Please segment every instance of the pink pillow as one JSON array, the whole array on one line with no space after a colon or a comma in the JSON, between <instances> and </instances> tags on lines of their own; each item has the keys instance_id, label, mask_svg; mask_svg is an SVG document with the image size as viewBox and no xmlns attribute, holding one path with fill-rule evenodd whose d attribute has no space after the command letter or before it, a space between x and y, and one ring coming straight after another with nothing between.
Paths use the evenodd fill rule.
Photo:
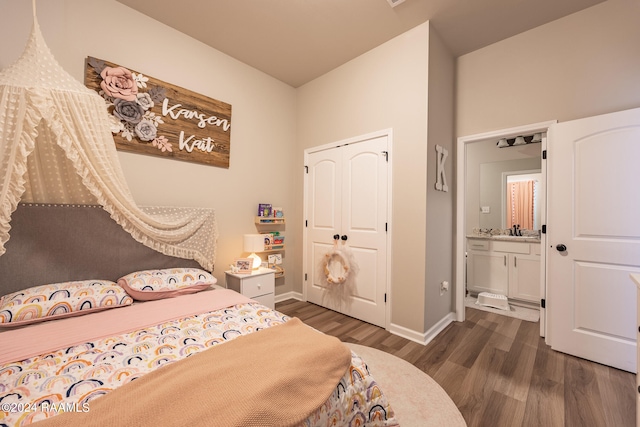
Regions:
<instances>
[{"instance_id":1,"label":"pink pillow","mask_svg":"<svg viewBox=\"0 0 640 427\"><path fill-rule=\"evenodd\" d=\"M118 284L130 295L136 300L142 301L176 297L180 295L198 292L208 288L217 282L216 278L206 271L194 268L172 268L174 269L150 270L139 271L126 275L118 280Z\"/></svg>"},{"instance_id":2,"label":"pink pillow","mask_svg":"<svg viewBox=\"0 0 640 427\"><path fill-rule=\"evenodd\" d=\"M85 280L87 281L67 282L37 286L9 294L0 298L0 327L11 327L61 318L70 317L132 304L133 300L122 288L111 281L99 280Z\"/></svg>"}]
</instances>

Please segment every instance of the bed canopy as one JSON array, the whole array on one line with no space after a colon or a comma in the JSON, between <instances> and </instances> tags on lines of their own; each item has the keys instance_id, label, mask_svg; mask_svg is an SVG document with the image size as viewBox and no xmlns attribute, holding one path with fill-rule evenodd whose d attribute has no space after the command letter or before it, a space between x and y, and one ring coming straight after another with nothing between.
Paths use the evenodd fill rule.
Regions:
<instances>
[{"instance_id":1,"label":"bed canopy","mask_svg":"<svg viewBox=\"0 0 640 427\"><path fill-rule=\"evenodd\" d=\"M111 131L111 120L104 101L99 95L76 80L59 65L46 45L36 19L35 0L33 0L33 27L25 50L17 61L0 72L0 256L6 251L5 245L10 238L11 216L20 202L27 203L101 205L119 225L141 243L163 254L197 261L204 268L213 271L217 230L214 210L205 208L149 207L138 206L133 199L122 172Z\"/></svg>"}]
</instances>

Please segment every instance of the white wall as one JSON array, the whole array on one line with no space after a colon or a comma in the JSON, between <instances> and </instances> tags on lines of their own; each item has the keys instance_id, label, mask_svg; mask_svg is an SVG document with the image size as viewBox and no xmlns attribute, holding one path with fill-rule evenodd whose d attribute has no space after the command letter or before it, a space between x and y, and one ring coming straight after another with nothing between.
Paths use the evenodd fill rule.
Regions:
<instances>
[{"instance_id":1,"label":"white wall","mask_svg":"<svg viewBox=\"0 0 640 427\"><path fill-rule=\"evenodd\" d=\"M422 331L424 326L425 265L427 154L427 87L429 40L429 25L426 23L407 32L305 85L298 89L298 141L296 161L302 173L303 149L326 144L388 128L393 128L393 150L390 158L393 174L393 202L390 226L392 231L391 322L416 331ZM295 195L297 200L303 200L303 174L296 175ZM302 244L295 249L300 258L295 264L302 263Z\"/></svg>"},{"instance_id":2,"label":"white wall","mask_svg":"<svg viewBox=\"0 0 640 427\"><path fill-rule=\"evenodd\" d=\"M429 206L434 177L433 146L446 138L446 124L429 129L435 108L449 109L445 99L430 93L440 83L429 75L449 68L445 60L432 69L430 49L438 59L439 42L430 43L429 23L417 27L296 90L264 74L128 8L113 0L50 0L38 2L38 16L42 31L54 55L66 70L82 82L84 57L93 56L114 62L233 105L230 169L225 169L120 152L123 170L136 200L142 204L203 206L217 208L220 233L216 277L222 281L225 266L242 253L241 234L255 231L253 216L257 203L267 201L284 207L287 218L286 284L278 286L277 293L302 290L302 170L304 149L387 128L394 129L392 247L392 322L420 332L441 314L439 302L431 312L433 285L444 279L444 273L432 271L425 261L438 247L429 245L443 237L431 238L427 223L434 212L446 216L447 202ZM640 106L640 54L640 3L636 0L609 0L601 4L460 57L456 63L455 134L461 136L556 119L562 121ZM0 0L0 68L18 58L31 27L31 1Z\"/></svg>"},{"instance_id":3,"label":"white wall","mask_svg":"<svg viewBox=\"0 0 640 427\"><path fill-rule=\"evenodd\" d=\"M559 122L640 107L640 79L637 74L640 67L640 2L636 0L608 0L597 5L460 57L457 61L456 136L460 137L555 120ZM477 197L470 211L465 213L468 227L477 220L479 203ZM471 176L478 176L474 170L468 170ZM475 144L466 144L470 150Z\"/></svg>"},{"instance_id":4,"label":"white wall","mask_svg":"<svg viewBox=\"0 0 640 427\"><path fill-rule=\"evenodd\" d=\"M290 167L294 157L292 147L295 141L295 89L196 41L113 0L49 0L37 2L37 15L44 38L56 58L65 69L80 81L84 80L84 59L88 56L104 59L232 105L231 153L229 169L135 154L119 152L122 168L136 202L145 205L203 206L215 208L218 221L219 235L215 275L219 281L224 281L224 271L235 258L242 255L242 234L257 232L253 222L258 203L265 202L284 207L285 216L295 211ZM0 0L0 67L4 68L18 58L26 42L32 24L31 1ZM287 279L277 281L277 293L285 292L292 287ZM295 245L296 235L287 229L287 243ZM285 253L285 269L291 264Z\"/></svg>"},{"instance_id":5,"label":"white wall","mask_svg":"<svg viewBox=\"0 0 640 427\"><path fill-rule=\"evenodd\" d=\"M633 108L640 106L640 2L636 0L609 0L597 5L460 57L457 62L457 99L456 108L457 136L464 136L551 120L564 121Z\"/></svg>"},{"instance_id":6,"label":"white wall","mask_svg":"<svg viewBox=\"0 0 640 427\"><path fill-rule=\"evenodd\" d=\"M441 94L428 101L429 48L429 23L424 24L380 46L297 90L130 9L113 0L51 0L38 3L38 17L43 34L54 55L65 69L82 82L85 56L101 58L233 105L230 169L219 168L128 153L119 153L123 170L135 199L139 204L216 207L220 233L215 276L223 281L223 271L234 258L242 254L241 237L243 233L254 232L253 217L257 203L268 202L282 206L287 217L285 266L287 270L286 283L275 290L277 294L293 291L302 292L302 159L304 149L387 128L394 128L392 161L394 165L392 268L392 322L415 331L425 330L425 276L427 199L427 162L435 161L427 146L427 103L439 100ZM4 12L0 18L0 66L6 66L20 55L23 44L8 40L26 40L31 24L30 2L0 1L0 8ZM450 96L444 109L432 110L436 117L445 118L445 125L433 133L434 144L446 135L452 121ZM449 78L453 79L453 66L447 65ZM439 39L434 48L446 51ZM449 310L450 304L444 297L442 306ZM446 68L435 68L441 74Z\"/></svg>"},{"instance_id":7,"label":"white wall","mask_svg":"<svg viewBox=\"0 0 640 427\"><path fill-rule=\"evenodd\" d=\"M424 330L427 331L454 310L453 263L454 255L453 241L454 225L455 176L454 169L455 160L454 113L455 60L436 32L430 26L429 41L428 103L428 120L425 124L428 132L427 163L427 189L426 235L425 308ZM448 192L437 191L435 187L437 163L436 145L441 146L448 151L448 157L445 162L445 176L448 187ZM450 283L449 292L439 294L442 281Z\"/></svg>"}]
</instances>

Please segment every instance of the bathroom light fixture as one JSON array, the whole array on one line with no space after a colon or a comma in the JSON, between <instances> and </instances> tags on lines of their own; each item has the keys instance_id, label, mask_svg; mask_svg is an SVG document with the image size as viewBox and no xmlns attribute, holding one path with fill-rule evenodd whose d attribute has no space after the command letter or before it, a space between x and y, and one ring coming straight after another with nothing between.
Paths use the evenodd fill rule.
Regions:
<instances>
[{"instance_id":1,"label":"bathroom light fixture","mask_svg":"<svg viewBox=\"0 0 640 427\"><path fill-rule=\"evenodd\" d=\"M496 144L498 148L502 148L509 147L518 146L541 142L542 138L542 134L536 132L536 134L524 136L519 136L511 138L505 138L507 137L500 138Z\"/></svg>"},{"instance_id":2,"label":"bathroom light fixture","mask_svg":"<svg viewBox=\"0 0 640 427\"><path fill-rule=\"evenodd\" d=\"M260 252L264 251L264 237L260 234L245 234L243 237L243 247L245 252L250 252L251 254L247 257L252 259L252 268L257 269L261 264L261 258L254 252Z\"/></svg>"}]
</instances>

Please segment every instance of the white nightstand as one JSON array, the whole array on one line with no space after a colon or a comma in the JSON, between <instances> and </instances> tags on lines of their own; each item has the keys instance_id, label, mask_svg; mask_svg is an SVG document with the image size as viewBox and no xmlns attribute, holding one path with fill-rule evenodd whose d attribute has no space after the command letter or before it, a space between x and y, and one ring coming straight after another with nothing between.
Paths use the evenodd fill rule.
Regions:
<instances>
[{"instance_id":1,"label":"white nightstand","mask_svg":"<svg viewBox=\"0 0 640 427\"><path fill-rule=\"evenodd\" d=\"M225 271L225 278L227 288L231 289L260 303L272 309L275 309L275 303L274 299L275 289L275 270L265 268L261 268L253 271L251 274L239 274L229 271Z\"/></svg>"}]
</instances>

